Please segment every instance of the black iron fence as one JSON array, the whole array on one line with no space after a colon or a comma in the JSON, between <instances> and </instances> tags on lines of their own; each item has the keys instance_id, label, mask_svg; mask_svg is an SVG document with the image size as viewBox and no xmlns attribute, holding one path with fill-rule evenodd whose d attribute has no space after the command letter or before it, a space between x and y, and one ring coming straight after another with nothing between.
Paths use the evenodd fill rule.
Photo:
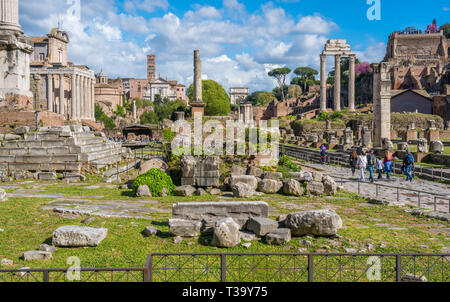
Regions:
<instances>
[{"instance_id":1,"label":"black iron fence","mask_svg":"<svg viewBox=\"0 0 450 302\"><path fill-rule=\"evenodd\" d=\"M184 253L177 254L157 253L148 255L145 267L141 268L106 268L73 270L61 269L22 269L18 270L0 269L0 282L402 282L411 281L450 282L450 254L310 254L276 253Z\"/></svg>"},{"instance_id":2,"label":"black iron fence","mask_svg":"<svg viewBox=\"0 0 450 302\"><path fill-rule=\"evenodd\" d=\"M286 253L266 254L242 254L238 253L228 254L203 254L149 254L147 264L149 274L149 281L156 282L375 282L396 282L416 280L439 282L450 282L450 255L436 254L299 254Z\"/></svg>"},{"instance_id":3,"label":"black iron fence","mask_svg":"<svg viewBox=\"0 0 450 302\"><path fill-rule=\"evenodd\" d=\"M99 268L95 269L91 268L82 268L78 270L74 269L0 269L0 282L143 282L148 280L147 268Z\"/></svg>"}]
</instances>

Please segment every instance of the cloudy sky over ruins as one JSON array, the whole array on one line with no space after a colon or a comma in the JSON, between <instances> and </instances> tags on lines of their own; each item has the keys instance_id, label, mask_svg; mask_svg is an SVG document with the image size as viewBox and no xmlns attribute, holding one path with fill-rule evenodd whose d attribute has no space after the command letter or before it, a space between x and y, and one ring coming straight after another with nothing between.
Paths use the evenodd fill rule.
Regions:
<instances>
[{"instance_id":1,"label":"cloudy sky over ruins","mask_svg":"<svg viewBox=\"0 0 450 302\"><path fill-rule=\"evenodd\" d=\"M78 0L20 0L20 21L27 36L43 36L60 22L62 28L70 33L69 59L77 64L88 65L98 73L101 68L111 76L146 78L146 54L153 53L157 55L157 70L161 75L188 85L192 82L193 69L192 65L193 49L201 49L204 76L219 82L225 87L234 86L247 86L254 90L272 90L274 82L267 76L267 71L276 66L287 66L293 69L299 66L310 66L318 69L320 53L326 40L332 38L346 38L361 61L377 62L383 58L389 33L412 25L422 30L436 18L439 25L448 21L450 10L447 0L420 1L416 0L400 0L394 1L382 0L382 21L369 21L365 15L369 7L366 0L276 0L272 1L212 0L207 1L161 0L81 0L80 8L76 7ZM330 57L329 69L333 64Z\"/></svg>"}]
</instances>

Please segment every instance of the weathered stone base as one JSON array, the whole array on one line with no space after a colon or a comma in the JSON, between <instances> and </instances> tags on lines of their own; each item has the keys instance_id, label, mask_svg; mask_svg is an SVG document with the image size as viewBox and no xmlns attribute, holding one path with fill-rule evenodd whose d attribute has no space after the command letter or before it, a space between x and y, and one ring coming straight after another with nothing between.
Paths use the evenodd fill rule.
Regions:
<instances>
[{"instance_id":1,"label":"weathered stone base","mask_svg":"<svg viewBox=\"0 0 450 302\"><path fill-rule=\"evenodd\" d=\"M250 217L257 217L268 218L269 210L268 204L264 202L204 202L200 203L180 203L174 204L172 211L172 218L199 221L203 223L202 230L213 228L216 222L222 219L229 217L233 218L242 228Z\"/></svg>"}]
</instances>

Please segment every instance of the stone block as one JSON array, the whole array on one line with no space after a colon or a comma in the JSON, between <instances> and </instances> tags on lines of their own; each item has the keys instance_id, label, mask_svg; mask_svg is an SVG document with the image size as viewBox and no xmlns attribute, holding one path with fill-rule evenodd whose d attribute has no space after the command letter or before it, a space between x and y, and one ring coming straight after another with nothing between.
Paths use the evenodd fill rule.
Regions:
<instances>
[{"instance_id":1,"label":"stone block","mask_svg":"<svg viewBox=\"0 0 450 302\"><path fill-rule=\"evenodd\" d=\"M175 189L174 195L177 196L192 196L195 192L196 189L194 187L190 186L180 186Z\"/></svg>"},{"instance_id":2,"label":"stone block","mask_svg":"<svg viewBox=\"0 0 450 302\"><path fill-rule=\"evenodd\" d=\"M240 176L233 176L231 177L230 186L232 187L237 184L240 183L244 183L249 185L254 189L252 190L256 190L258 185L258 181L257 181L256 177L249 175L242 175Z\"/></svg>"},{"instance_id":3,"label":"stone block","mask_svg":"<svg viewBox=\"0 0 450 302\"><path fill-rule=\"evenodd\" d=\"M267 218L269 213L269 207L267 203L263 202L201 202L197 203L178 203L173 205L172 212L172 218L198 221L203 222L203 228L209 227L213 227L217 221L223 218L230 217L234 219L241 227L245 224L250 217L260 217Z\"/></svg>"},{"instance_id":4,"label":"stone block","mask_svg":"<svg viewBox=\"0 0 450 302\"><path fill-rule=\"evenodd\" d=\"M262 175L262 179L270 179L279 181L283 180L283 176L282 173L278 172L264 172Z\"/></svg>"},{"instance_id":5,"label":"stone block","mask_svg":"<svg viewBox=\"0 0 450 302\"><path fill-rule=\"evenodd\" d=\"M258 236L264 236L274 230L278 228L278 222L275 221L268 218L256 217L252 217L247 221L246 228L247 230L252 232Z\"/></svg>"},{"instance_id":6,"label":"stone block","mask_svg":"<svg viewBox=\"0 0 450 302\"><path fill-rule=\"evenodd\" d=\"M274 194L280 191L283 186L283 183L280 181L278 181L270 179L265 179L258 182L258 191L262 192L266 194Z\"/></svg>"},{"instance_id":7,"label":"stone block","mask_svg":"<svg viewBox=\"0 0 450 302\"><path fill-rule=\"evenodd\" d=\"M83 226L63 226L54 231L52 238L52 242L54 246L61 247L92 247L97 246L106 238L108 230L105 228L95 228Z\"/></svg>"},{"instance_id":8,"label":"stone block","mask_svg":"<svg viewBox=\"0 0 450 302\"><path fill-rule=\"evenodd\" d=\"M342 228L343 224L341 218L337 213L332 210L314 210L308 211L300 212L289 214L285 221L285 226L289 228L294 236L312 235L321 236L332 236L337 234L338 230Z\"/></svg>"},{"instance_id":9,"label":"stone block","mask_svg":"<svg viewBox=\"0 0 450 302\"><path fill-rule=\"evenodd\" d=\"M55 172L38 172L37 175L37 179L42 180L48 180L46 181L52 180L56 180L57 178L57 176Z\"/></svg>"},{"instance_id":10,"label":"stone block","mask_svg":"<svg viewBox=\"0 0 450 302\"><path fill-rule=\"evenodd\" d=\"M324 193L324 188L325 190L323 183L319 182L309 182L308 184L307 182L306 193L309 196L322 196Z\"/></svg>"},{"instance_id":11,"label":"stone block","mask_svg":"<svg viewBox=\"0 0 450 302\"><path fill-rule=\"evenodd\" d=\"M240 242L240 226L232 218L228 217L216 222L214 229L213 238L211 244L214 246L220 247L231 248L237 246Z\"/></svg>"},{"instance_id":12,"label":"stone block","mask_svg":"<svg viewBox=\"0 0 450 302\"><path fill-rule=\"evenodd\" d=\"M169 219L169 224L170 232L173 236L188 237L196 237L200 235L202 224L200 221L191 220L179 219L174 218L176 219Z\"/></svg>"},{"instance_id":13,"label":"stone block","mask_svg":"<svg viewBox=\"0 0 450 302\"><path fill-rule=\"evenodd\" d=\"M250 185L246 183L239 182L232 186L232 188L233 196L239 198L251 198L255 193L255 192L254 188Z\"/></svg>"},{"instance_id":14,"label":"stone block","mask_svg":"<svg viewBox=\"0 0 450 302\"><path fill-rule=\"evenodd\" d=\"M184 176L181 180L181 185L184 186L188 185L193 186L195 186L195 179L193 178L184 178Z\"/></svg>"},{"instance_id":15,"label":"stone block","mask_svg":"<svg viewBox=\"0 0 450 302\"><path fill-rule=\"evenodd\" d=\"M23 253L23 257L24 261L43 260L52 259L52 254L51 252L32 250L34 251L28 251Z\"/></svg>"},{"instance_id":16,"label":"stone block","mask_svg":"<svg viewBox=\"0 0 450 302\"><path fill-rule=\"evenodd\" d=\"M274 245L282 245L287 243L291 241L291 230L286 228L279 228L281 229L276 229L266 235L265 240L267 244Z\"/></svg>"}]
</instances>

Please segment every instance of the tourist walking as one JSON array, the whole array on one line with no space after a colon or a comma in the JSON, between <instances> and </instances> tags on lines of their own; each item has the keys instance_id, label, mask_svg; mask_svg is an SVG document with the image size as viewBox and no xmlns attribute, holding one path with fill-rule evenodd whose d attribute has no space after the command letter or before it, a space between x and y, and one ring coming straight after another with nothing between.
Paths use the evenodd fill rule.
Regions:
<instances>
[{"instance_id":1,"label":"tourist walking","mask_svg":"<svg viewBox=\"0 0 450 302\"><path fill-rule=\"evenodd\" d=\"M349 162L352 172L353 178L355 175L356 169L358 158L358 156L356 150L353 150L351 154L350 155Z\"/></svg>"},{"instance_id":2,"label":"tourist walking","mask_svg":"<svg viewBox=\"0 0 450 302\"><path fill-rule=\"evenodd\" d=\"M378 172L378 179L382 179L383 169L384 171L384 165L382 160L378 158L377 159L377 163L376 168Z\"/></svg>"},{"instance_id":3,"label":"tourist walking","mask_svg":"<svg viewBox=\"0 0 450 302\"><path fill-rule=\"evenodd\" d=\"M387 178L388 179L390 179L391 174L393 170L393 162L394 158L392 154L391 154L388 150L384 159L384 171L386 172Z\"/></svg>"},{"instance_id":4,"label":"tourist walking","mask_svg":"<svg viewBox=\"0 0 450 302\"><path fill-rule=\"evenodd\" d=\"M321 152L320 150L320 155L322 164L325 164L326 163L327 153L327 149L325 145L323 143L320 148Z\"/></svg>"},{"instance_id":5,"label":"tourist walking","mask_svg":"<svg viewBox=\"0 0 450 302\"><path fill-rule=\"evenodd\" d=\"M369 171L370 175L369 180L371 181L369 182L374 182L374 170L377 163L377 159L374 153L374 149L373 151L372 149L367 157L367 167Z\"/></svg>"},{"instance_id":6,"label":"tourist walking","mask_svg":"<svg viewBox=\"0 0 450 302\"><path fill-rule=\"evenodd\" d=\"M408 151L407 150L407 155L404 160L403 164L405 173L406 173L406 181L411 181L411 183L413 179L412 172L414 169L414 158L412 154Z\"/></svg>"},{"instance_id":7,"label":"tourist walking","mask_svg":"<svg viewBox=\"0 0 450 302\"><path fill-rule=\"evenodd\" d=\"M364 152L361 152L360 156L359 154L358 156L357 165L360 170L361 176L360 175L360 180L363 182L365 182L365 170L367 166L367 158Z\"/></svg>"}]
</instances>

